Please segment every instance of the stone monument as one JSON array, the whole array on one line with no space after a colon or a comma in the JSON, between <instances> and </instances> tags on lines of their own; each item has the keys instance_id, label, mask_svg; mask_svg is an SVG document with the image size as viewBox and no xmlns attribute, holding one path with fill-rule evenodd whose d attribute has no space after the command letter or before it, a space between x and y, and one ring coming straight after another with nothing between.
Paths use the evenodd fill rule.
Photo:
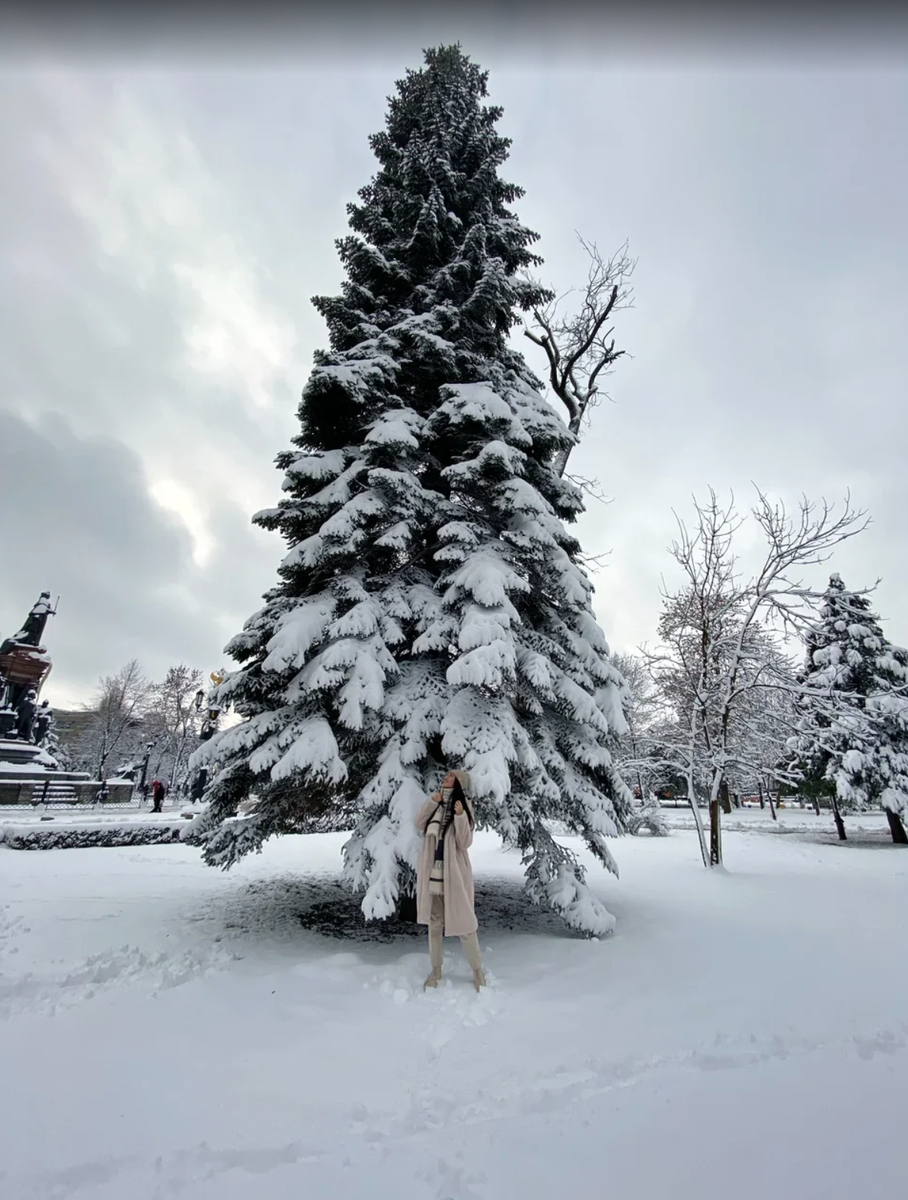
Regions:
<instances>
[{"instance_id":1,"label":"stone monument","mask_svg":"<svg viewBox=\"0 0 908 1200\"><path fill-rule=\"evenodd\" d=\"M48 618L56 612L48 593L44 592L32 607L20 631L0 642L0 805L14 805L18 807L59 805L108 803L129 804L134 786L127 780L93 780L83 772L60 769L52 747L53 714L47 701L39 701L40 692L52 667L51 659L42 643Z\"/></svg>"},{"instance_id":2,"label":"stone monument","mask_svg":"<svg viewBox=\"0 0 908 1200\"><path fill-rule=\"evenodd\" d=\"M40 690L53 666L42 641L47 621L55 611L50 602L50 593L44 591L31 609L21 629L0 643L0 759L10 762L27 762L41 754L34 735Z\"/></svg>"}]
</instances>

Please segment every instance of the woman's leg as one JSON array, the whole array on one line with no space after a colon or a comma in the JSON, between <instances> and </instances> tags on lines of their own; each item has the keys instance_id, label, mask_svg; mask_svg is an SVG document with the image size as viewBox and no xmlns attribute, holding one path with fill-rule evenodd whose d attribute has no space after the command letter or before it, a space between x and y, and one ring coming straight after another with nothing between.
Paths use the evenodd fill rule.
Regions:
<instances>
[{"instance_id":1,"label":"woman's leg","mask_svg":"<svg viewBox=\"0 0 908 1200\"><path fill-rule=\"evenodd\" d=\"M461 936L461 943L463 947L470 966L474 971L481 970L482 966L480 948L477 931L469 935Z\"/></svg>"},{"instance_id":2,"label":"woman's leg","mask_svg":"<svg viewBox=\"0 0 908 1200\"><path fill-rule=\"evenodd\" d=\"M461 936L461 943L464 949L470 966L473 972L474 985L477 991L487 984L482 966L479 942L477 931L469 935Z\"/></svg>"},{"instance_id":3,"label":"woman's leg","mask_svg":"<svg viewBox=\"0 0 908 1200\"><path fill-rule=\"evenodd\" d=\"M426 982L426 986L436 986L438 981L441 977L443 958L444 910L444 896L434 895L431 898L431 907L428 934L430 960L432 969Z\"/></svg>"}]
</instances>

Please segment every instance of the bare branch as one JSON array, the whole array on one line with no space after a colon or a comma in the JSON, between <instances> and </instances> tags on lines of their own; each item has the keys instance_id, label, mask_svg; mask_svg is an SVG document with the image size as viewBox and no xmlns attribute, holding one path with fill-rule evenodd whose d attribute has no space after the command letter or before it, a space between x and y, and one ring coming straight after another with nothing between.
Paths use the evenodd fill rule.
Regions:
<instances>
[{"instance_id":1,"label":"bare branch","mask_svg":"<svg viewBox=\"0 0 908 1200\"><path fill-rule=\"evenodd\" d=\"M626 243L606 261L595 243L587 242L578 233L578 238L589 259L587 278L576 310L565 311L564 302L577 291L575 289L532 311L532 321L524 330L525 336L544 351L547 362L549 387L566 408L569 430L578 437L586 412L595 404L599 389L599 380L625 352L616 348L612 327L606 327L612 314L633 304L630 282L636 263L628 256ZM559 474L564 475L571 447L558 454L555 465Z\"/></svg>"},{"instance_id":2,"label":"bare branch","mask_svg":"<svg viewBox=\"0 0 908 1200\"><path fill-rule=\"evenodd\" d=\"M599 479L590 478L579 475L570 474L565 476L569 481L573 483L586 495L599 502L607 505L613 503L613 498L608 497L602 492Z\"/></svg>"}]
</instances>

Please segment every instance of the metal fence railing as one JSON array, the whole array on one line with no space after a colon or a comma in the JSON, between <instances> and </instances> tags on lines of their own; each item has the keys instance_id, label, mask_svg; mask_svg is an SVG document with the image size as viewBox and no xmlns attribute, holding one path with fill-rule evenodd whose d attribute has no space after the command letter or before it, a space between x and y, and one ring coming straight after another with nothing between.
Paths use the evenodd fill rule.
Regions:
<instances>
[{"instance_id":1,"label":"metal fence railing","mask_svg":"<svg viewBox=\"0 0 908 1200\"><path fill-rule=\"evenodd\" d=\"M151 812L153 805L151 797L144 797L140 791L127 781L110 781L103 786L97 781L74 780L70 781L29 781L0 779L0 815L58 811L75 813L110 812L134 813ZM187 797L167 795L162 810L168 812L184 810L192 804Z\"/></svg>"}]
</instances>

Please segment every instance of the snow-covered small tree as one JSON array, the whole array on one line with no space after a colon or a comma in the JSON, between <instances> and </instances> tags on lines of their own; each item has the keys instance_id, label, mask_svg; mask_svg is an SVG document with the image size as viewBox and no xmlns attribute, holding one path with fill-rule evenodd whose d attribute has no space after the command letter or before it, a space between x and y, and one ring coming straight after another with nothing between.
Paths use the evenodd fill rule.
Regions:
<instances>
[{"instance_id":1,"label":"snow-covered small tree","mask_svg":"<svg viewBox=\"0 0 908 1200\"><path fill-rule=\"evenodd\" d=\"M659 752L655 728L661 714L658 695L645 658L637 655L615 653L612 660L625 680L624 708L626 729L617 746L616 761L621 775L633 789L635 804L627 822L629 832L636 834L644 828L655 836L667 836L668 828L654 787L665 783L664 760Z\"/></svg>"},{"instance_id":2,"label":"snow-covered small tree","mask_svg":"<svg viewBox=\"0 0 908 1200\"><path fill-rule=\"evenodd\" d=\"M43 738L39 743L40 747L54 762L59 771L71 771L74 766L73 759L69 747L60 738L52 710L49 714L49 721Z\"/></svg>"},{"instance_id":3,"label":"snow-covered small tree","mask_svg":"<svg viewBox=\"0 0 908 1200\"><path fill-rule=\"evenodd\" d=\"M625 680L624 707L626 729L620 741L617 756L623 778L636 788L637 799L643 799L652 788L652 779L646 774L649 765L646 756L647 735L650 727L658 715L658 699L648 665L644 657L632 654L615 653L611 659Z\"/></svg>"},{"instance_id":4,"label":"snow-covered small tree","mask_svg":"<svg viewBox=\"0 0 908 1200\"><path fill-rule=\"evenodd\" d=\"M779 634L802 629L816 597L798 575L805 568L826 561L835 545L857 534L866 524L861 513L852 510L847 500L839 517L825 502L818 508L804 497L794 515L759 491L751 515L763 536L764 548L756 570L748 576L739 570L734 537L746 519L737 512L733 496L724 507L711 489L708 502L694 502L696 521L690 530L679 518L679 534L671 552L681 570L682 582L676 591L665 591L659 630L661 644L647 655L656 684L675 717L674 737L665 743L666 756L675 756L687 779L689 795L705 866L722 864L720 804L727 803L729 776L734 769L766 769L768 756L761 752L754 763L747 758L760 738L760 694L791 687L791 670L779 643ZM697 802L698 795L709 799L710 843L708 847Z\"/></svg>"},{"instance_id":5,"label":"snow-covered small tree","mask_svg":"<svg viewBox=\"0 0 908 1200\"><path fill-rule=\"evenodd\" d=\"M331 348L320 352L303 394L294 449L277 457L286 497L254 520L282 534L288 546L277 584L228 650L239 666L216 693L245 720L213 737L195 756L193 765L210 769L206 809L192 831L209 863L226 867L273 835L302 828L309 815L330 812L354 831L345 848L346 879L363 893L366 919L388 917L411 888L418 847L412 816L448 765L467 767L474 779L477 819L523 851L529 894L579 929L598 934L611 930L612 918L587 888L578 859L548 830L551 819L568 824L610 870L616 869L605 839L618 831L631 796L613 766L613 737L623 729L622 683L591 609L592 588L570 525L582 510L581 490L558 470L575 437L543 397L540 383L508 341L521 313L546 302L547 294L524 273L540 261L530 249L537 236L520 224L509 206L523 193L498 175L510 145L495 129L502 110L485 104L487 76L455 46L427 51L424 69L407 73L389 104L386 128L371 139L379 171L348 208L351 233L337 243L346 276L341 295L314 300L328 324ZM252 794L256 803L241 820L234 815Z\"/></svg>"},{"instance_id":6,"label":"snow-covered small tree","mask_svg":"<svg viewBox=\"0 0 908 1200\"><path fill-rule=\"evenodd\" d=\"M889 644L866 595L847 590L839 574L831 575L816 624L805 633L806 660L799 678L801 689L798 732L790 744L793 765L799 772L807 789L829 794L840 839L846 838L842 816L881 805L886 812L893 841L908 845L904 822L908 817L908 650Z\"/></svg>"}]
</instances>

